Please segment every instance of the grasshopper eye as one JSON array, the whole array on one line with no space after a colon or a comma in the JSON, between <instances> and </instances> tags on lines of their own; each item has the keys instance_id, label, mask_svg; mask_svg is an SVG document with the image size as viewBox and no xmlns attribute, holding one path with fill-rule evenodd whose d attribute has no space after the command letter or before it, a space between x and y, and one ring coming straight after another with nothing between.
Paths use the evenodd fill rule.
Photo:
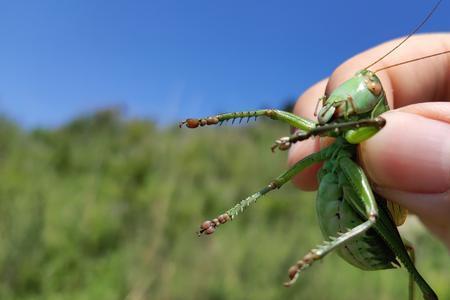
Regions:
<instances>
[{"instance_id":1,"label":"grasshopper eye","mask_svg":"<svg viewBox=\"0 0 450 300\"><path fill-rule=\"evenodd\" d=\"M366 85L369 90L376 96L379 96L382 90L382 88L381 83L377 80L375 80L372 78L365 80Z\"/></svg>"}]
</instances>

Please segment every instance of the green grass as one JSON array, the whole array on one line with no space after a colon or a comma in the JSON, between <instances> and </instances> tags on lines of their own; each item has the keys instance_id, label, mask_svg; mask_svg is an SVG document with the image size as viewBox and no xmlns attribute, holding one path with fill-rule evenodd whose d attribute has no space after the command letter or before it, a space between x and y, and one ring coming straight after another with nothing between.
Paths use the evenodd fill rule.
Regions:
<instances>
[{"instance_id":1,"label":"green grass","mask_svg":"<svg viewBox=\"0 0 450 300\"><path fill-rule=\"evenodd\" d=\"M280 284L287 279L287 268L322 240L316 221L314 194L302 192L289 185L265 197L243 215L220 229L212 236L199 238L194 234L200 222L226 210L239 200L257 190L286 168L285 153L272 154L269 148L274 139L287 133L287 128L274 123L262 122L247 127L187 129L170 128L160 129L147 121L123 121L115 111L105 111L75 120L60 129L25 132L4 119L0 126L0 299L298 299L406 299L408 276L404 269L373 272L365 272L352 267L333 254L304 273L294 287L287 289ZM418 268L442 299L450 299L450 258L445 247L415 222L406 225L407 238L417 245Z\"/></svg>"}]
</instances>

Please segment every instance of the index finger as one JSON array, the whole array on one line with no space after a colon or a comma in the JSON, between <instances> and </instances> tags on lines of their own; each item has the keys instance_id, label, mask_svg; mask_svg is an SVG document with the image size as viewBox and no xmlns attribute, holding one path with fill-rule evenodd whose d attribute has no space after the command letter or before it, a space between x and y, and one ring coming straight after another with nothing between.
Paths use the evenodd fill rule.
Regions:
<instances>
[{"instance_id":1,"label":"index finger","mask_svg":"<svg viewBox=\"0 0 450 300\"><path fill-rule=\"evenodd\" d=\"M439 101L450 101L450 55L443 55L380 71L378 75L384 87L389 104L392 109L420 102ZM300 97L295 107L294 112L299 115L310 119L314 118L313 113L317 99L325 93L328 94L339 85L352 76L357 71L366 67L371 63L386 53L403 39L398 39L383 44L362 53L348 60L338 67L327 82L323 81L312 88ZM423 56L450 50L450 34L431 34L414 36L401 47L374 66L373 70ZM318 151L320 147L317 141L310 140L295 144L289 154L289 163L292 164L314 151ZM303 189L309 190L317 188L315 172L318 168L316 167L299 174L293 180L296 185Z\"/></svg>"}]
</instances>

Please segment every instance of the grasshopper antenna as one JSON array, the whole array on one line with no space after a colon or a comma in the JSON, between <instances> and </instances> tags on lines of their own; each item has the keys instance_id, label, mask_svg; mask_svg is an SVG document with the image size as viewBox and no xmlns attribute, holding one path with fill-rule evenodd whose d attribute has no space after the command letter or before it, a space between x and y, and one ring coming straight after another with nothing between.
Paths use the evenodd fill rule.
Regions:
<instances>
[{"instance_id":1,"label":"grasshopper antenna","mask_svg":"<svg viewBox=\"0 0 450 300\"><path fill-rule=\"evenodd\" d=\"M441 4L442 0L439 0L434 6L423 21L404 39L392 49L384 55L375 61L365 68L363 69L365 70L369 69L371 67L382 60L393 52L409 39L412 36L427 22L436 10L440 4Z\"/></svg>"},{"instance_id":2,"label":"grasshopper antenna","mask_svg":"<svg viewBox=\"0 0 450 300\"><path fill-rule=\"evenodd\" d=\"M391 65L383 67L374 71L373 73L376 73L383 70L394 67L409 63L425 59L437 56L446 54L450 54L450 50L446 50L446 51L441 52L425 56L409 60L398 63Z\"/></svg>"}]
</instances>

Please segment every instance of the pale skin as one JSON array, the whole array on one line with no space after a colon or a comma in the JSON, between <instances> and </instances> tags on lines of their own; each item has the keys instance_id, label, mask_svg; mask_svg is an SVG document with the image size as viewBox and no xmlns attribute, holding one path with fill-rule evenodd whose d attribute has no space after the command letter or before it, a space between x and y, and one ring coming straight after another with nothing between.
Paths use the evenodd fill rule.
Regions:
<instances>
[{"instance_id":1,"label":"pale skin","mask_svg":"<svg viewBox=\"0 0 450 300\"><path fill-rule=\"evenodd\" d=\"M439 56L381 71L377 74L381 80L390 106L393 110L382 115L386 120L386 126L374 136L359 146L359 160L372 183L375 191L389 200L397 202L419 217L424 224L450 249L450 54ZM300 96L293 111L300 116L315 120L314 109L318 98L331 91L354 74L392 49L400 40L395 40L383 44L362 53L350 59L337 68L330 77L317 83ZM415 58L450 50L450 33L418 35L414 36L393 53L370 69L374 71L379 68ZM325 146L331 140L315 138L297 143L291 147L288 160L290 165ZM317 190L316 172L321 165L315 165L303 171L294 178L293 182L302 190Z\"/></svg>"}]
</instances>

